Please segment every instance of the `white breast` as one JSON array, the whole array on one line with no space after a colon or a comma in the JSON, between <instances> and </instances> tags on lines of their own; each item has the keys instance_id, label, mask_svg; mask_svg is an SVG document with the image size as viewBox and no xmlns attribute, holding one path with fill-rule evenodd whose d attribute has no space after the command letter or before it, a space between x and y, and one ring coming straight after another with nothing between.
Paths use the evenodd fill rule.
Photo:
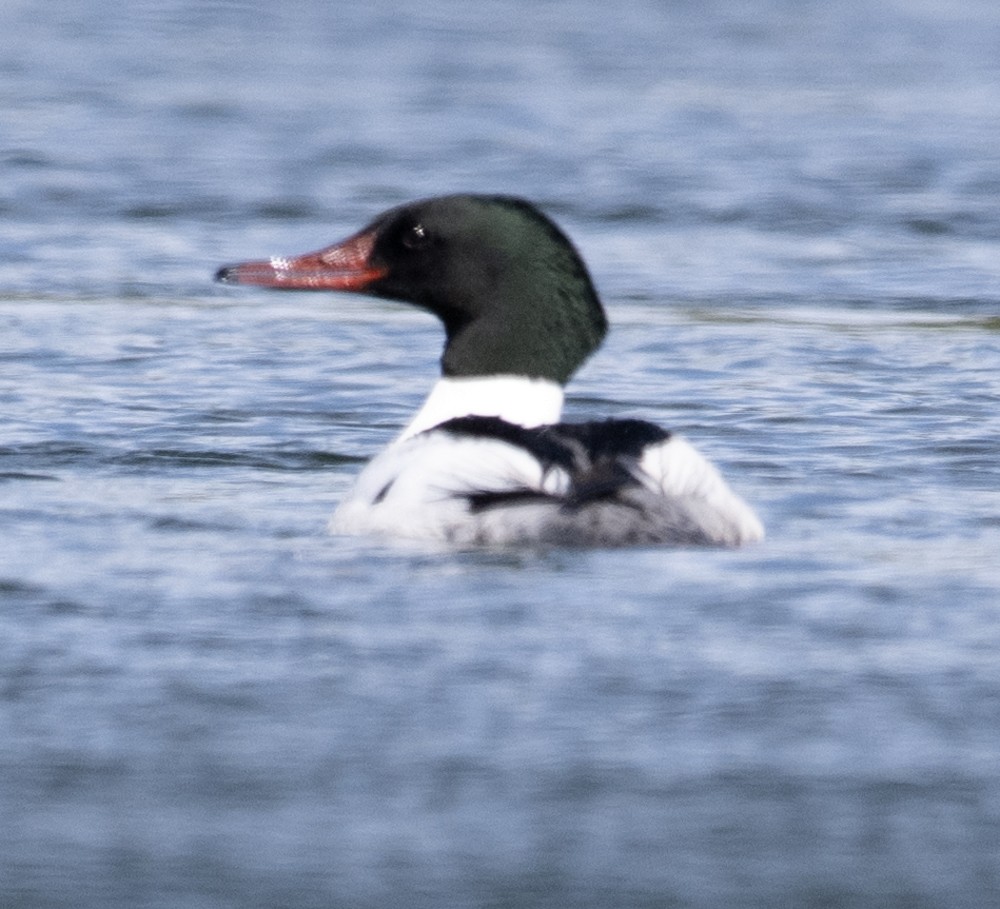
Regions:
<instances>
[{"instance_id":1,"label":"white breast","mask_svg":"<svg viewBox=\"0 0 1000 909\"><path fill-rule=\"evenodd\" d=\"M337 508L330 522L331 532L435 540L461 545L502 545L526 543L561 543L581 545L619 545L630 543L737 545L762 539L763 527L751 509L729 488L716 469L682 438L675 436L648 448L632 468L638 482L621 501L595 502L577 510L560 501L570 487L570 476L560 467L545 468L534 455L517 445L491 438L456 437L444 431L430 431L399 440L365 466L348 498ZM527 501L479 511L470 508L468 495L481 492L500 493L531 489L552 498Z\"/></svg>"},{"instance_id":2,"label":"white breast","mask_svg":"<svg viewBox=\"0 0 1000 909\"><path fill-rule=\"evenodd\" d=\"M450 419L471 414L497 417L524 427L532 427L557 423L560 418L564 397L563 389L559 384L549 380L510 375L496 375L479 377L441 378L435 384L423 405L400 435L399 440L409 439Z\"/></svg>"}]
</instances>

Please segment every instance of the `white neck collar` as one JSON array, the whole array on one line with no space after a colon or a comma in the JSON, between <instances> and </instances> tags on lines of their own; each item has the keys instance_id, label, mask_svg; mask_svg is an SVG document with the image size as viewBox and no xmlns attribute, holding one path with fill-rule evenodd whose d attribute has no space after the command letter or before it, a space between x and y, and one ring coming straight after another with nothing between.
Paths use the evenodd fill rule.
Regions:
<instances>
[{"instance_id":1,"label":"white neck collar","mask_svg":"<svg viewBox=\"0 0 1000 909\"><path fill-rule=\"evenodd\" d=\"M441 378L436 383L422 406L396 441L402 441L452 418L474 415L499 417L509 422L529 427L558 422L560 417L564 395L562 386L551 380L510 375L496 375L483 377Z\"/></svg>"}]
</instances>

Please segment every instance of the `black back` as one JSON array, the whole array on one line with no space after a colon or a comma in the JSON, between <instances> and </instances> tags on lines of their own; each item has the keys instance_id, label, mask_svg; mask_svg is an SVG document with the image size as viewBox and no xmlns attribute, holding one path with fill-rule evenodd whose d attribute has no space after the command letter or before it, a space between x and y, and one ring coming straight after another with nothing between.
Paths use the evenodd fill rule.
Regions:
<instances>
[{"instance_id":1,"label":"black back","mask_svg":"<svg viewBox=\"0 0 1000 909\"><path fill-rule=\"evenodd\" d=\"M640 485L635 473L635 467L645 448L671 438L669 432L649 422L629 419L554 424L537 427L524 427L495 417L467 416L450 420L434 428L457 437L493 439L522 448L538 460L546 471L557 467L565 470L570 478L570 489L566 495L557 497L535 489L526 488L501 491L478 491L467 495L472 512L505 505L558 500L565 509L577 509L594 502L614 499L622 490Z\"/></svg>"}]
</instances>

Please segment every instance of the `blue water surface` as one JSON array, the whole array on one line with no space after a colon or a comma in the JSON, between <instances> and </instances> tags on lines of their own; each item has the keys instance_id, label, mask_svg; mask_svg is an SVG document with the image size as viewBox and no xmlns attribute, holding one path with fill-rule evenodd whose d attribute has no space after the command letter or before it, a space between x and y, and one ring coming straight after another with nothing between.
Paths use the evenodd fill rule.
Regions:
<instances>
[{"instance_id":1,"label":"blue water surface","mask_svg":"<svg viewBox=\"0 0 1000 909\"><path fill-rule=\"evenodd\" d=\"M580 1L398 4L236 0L73 0L48 8L12 0L0 12L0 898L3 909L414 907L984 907L1000 902L1000 301L1000 9L990 2L654 2L602 7ZM762 513L769 539L747 550L454 551L327 537L324 522L359 468L405 424L434 379L442 332L429 316L386 301L217 287L210 277L222 262L315 249L354 231L387 206L455 190L516 193L537 201L569 231L590 263L614 329L568 390L569 417L638 416L686 433Z\"/></svg>"}]
</instances>

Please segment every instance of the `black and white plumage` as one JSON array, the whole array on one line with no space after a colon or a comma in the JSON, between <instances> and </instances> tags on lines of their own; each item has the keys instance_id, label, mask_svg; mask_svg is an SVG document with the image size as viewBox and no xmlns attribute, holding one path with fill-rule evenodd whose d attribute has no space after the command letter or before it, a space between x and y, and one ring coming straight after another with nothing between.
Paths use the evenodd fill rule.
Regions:
<instances>
[{"instance_id":1,"label":"black and white plumage","mask_svg":"<svg viewBox=\"0 0 1000 909\"><path fill-rule=\"evenodd\" d=\"M604 312L582 260L559 228L527 202L506 197L462 195L436 198L391 210L345 242L305 256L246 263L219 270L219 280L280 288L348 290L407 301L437 313L447 331L441 378L412 422L390 446L368 463L331 519L331 531L438 540L458 545L513 545L526 543L613 546L641 544L737 545L762 539L763 529L755 514L727 485L715 468L681 437L640 419L560 423L564 383L602 340L607 328Z\"/></svg>"}]
</instances>

